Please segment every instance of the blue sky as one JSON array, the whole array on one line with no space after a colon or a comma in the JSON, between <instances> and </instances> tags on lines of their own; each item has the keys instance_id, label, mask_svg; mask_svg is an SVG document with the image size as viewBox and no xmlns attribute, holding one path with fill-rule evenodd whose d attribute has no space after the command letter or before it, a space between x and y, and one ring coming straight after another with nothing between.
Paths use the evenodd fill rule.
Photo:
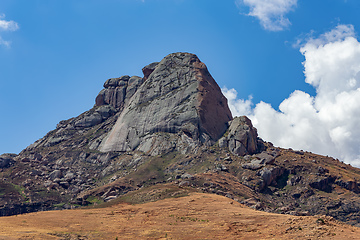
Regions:
<instances>
[{"instance_id":1,"label":"blue sky","mask_svg":"<svg viewBox=\"0 0 360 240\"><path fill-rule=\"evenodd\" d=\"M360 25L359 0L228 0L224 1L192 0L56 0L49 1L34 0L0 0L0 101L0 153L11 152L17 153L56 127L59 121L76 116L92 107L96 96L106 79L126 75L142 76L141 67L158 60L170 53L182 51L194 53L204 62L219 85L228 94L234 115L248 114L264 140L272 141L275 145L307 150L336 157L356 165L360 162L360 152L354 131L358 126L352 121L351 126L344 124L345 120L323 124L325 113L322 109L336 113L337 105L332 108L320 101L317 96L327 95L325 84L318 84L315 80L311 82L311 77L329 79L320 71L326 71L328 66L314 62L315 56L328 56L319 49L334 43L343 44L348 37L356 41L349 48L356 47ZM296 109L297 104L306 102L310 98L309 108L315 111L313 118L309 118L306 111L289 111L289 106ZM359 57L351 59L336 73L357 64ZM313 138L314 131L324 124L329 128L319 130L321 138ZM354 86L338 93L347 93L357 90L356 76ZM350 155L340 149L350 145ZM352 109L356 108L356 98L348 97L355 104ZM273 133L265 130L274 124ZM358 116L353 109L349 116ZM340 98L337 94L328 102ZM339 88L330 84L328 88ZM297 103L292 97L298 97ZM324 66L320 69L313 66Z\"/></svg>"}]
</instances>

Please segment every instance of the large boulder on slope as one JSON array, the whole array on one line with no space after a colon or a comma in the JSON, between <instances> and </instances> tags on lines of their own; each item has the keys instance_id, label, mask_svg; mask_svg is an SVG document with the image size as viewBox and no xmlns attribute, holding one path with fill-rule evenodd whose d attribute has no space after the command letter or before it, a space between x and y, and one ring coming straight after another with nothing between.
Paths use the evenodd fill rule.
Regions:
<instances>
[{"instance_id":1,"label":"large boulder on slope","mask_svg":"<svg viewBox=\"0 0 360 240\"><path fill-rule=\"evenodd\" d=\"M235 155L242 156L254 154L260 152L265 149L262 140L258 138L257 130L253 126L250 119L245 116L235 117L231 122L230 127L229 127L227 136L222 137L219 141L219 147L228 147L231 153Z\"/></svg>"}]
</instances>

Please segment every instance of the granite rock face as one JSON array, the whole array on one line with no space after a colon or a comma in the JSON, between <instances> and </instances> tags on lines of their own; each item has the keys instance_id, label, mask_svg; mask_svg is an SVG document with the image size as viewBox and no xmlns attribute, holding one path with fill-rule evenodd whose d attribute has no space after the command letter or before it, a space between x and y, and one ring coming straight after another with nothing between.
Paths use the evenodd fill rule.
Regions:
<instances>
[{"instance_id":1,"label":"granite rock face","mask_svg":"<svg viewBox=\"0 0 360 240\"><path fill-rule=\"evenodd\" d=\"M122 87L117 83L105 84L105 88L97 98L96 105L108 103L117 108L123 108L113 129L101 143L99 150L103 152L118 151L122 152L138 150L156 155L162 152L175 149L186 152L203 144L211 144L218 140L228 128L228 123L232 118L226 99L222 94L220 89L208 71L205 65L195 55L187 53L175 53L167 56L159 63L153 63L143 68L144 76L142 85L140 80L135 82L139 84L133 94L127 95L129 84ZM105 97L108 91L119 91L126 87L125 94L114 94L110 97ZM106 88L110 84L110 89Z\"/></svg>"}]
</instances>

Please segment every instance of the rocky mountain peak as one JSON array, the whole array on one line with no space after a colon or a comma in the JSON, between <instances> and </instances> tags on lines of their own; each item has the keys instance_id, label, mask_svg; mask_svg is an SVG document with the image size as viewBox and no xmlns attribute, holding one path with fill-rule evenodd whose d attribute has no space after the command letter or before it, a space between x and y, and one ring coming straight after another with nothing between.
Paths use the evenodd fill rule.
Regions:
<instances>
[{"instance_id":1,"label":"rocky mountain peak","mask_svg":"<svg viewBox=\"0 0 360 240\"><path fill-rule=\"evenodd\" d=\"M227 146L232 153L238 155L252 154L262 150L258 145L257 133L249 119L240 121L232 118L227 102L219 87L205 66L196 55L188 53L174 53L168 55L160 62L151 63L143 68L144 77L132 76L125 75L118 78L111 78L105 81L104 87L96 97L94 108L74 118L60 122L55 130L50 132L43 138L31 145L26 149L33 152L35 148L57 146L63 148L76 148L104 152L123 152L140 151L154 156L174 150L184 154L197 151L201 146L209 146L220 140L221 145ZM230 127L232 133L225 138L220 139L224 134Z\"/></svg>"},{"instance_id":2,"label":"rocky mountain peak","mask_svg":"<svg viewBox=\"0 0 360 240\"><path fill-rule=\"evenodd\" d=\"M184 195L184 190L214 193L231 198L259 210L297 215L325 214L345 222L360 226L360 170L334 159L306 152L279 148L261 140L251 122L246 116L232 118L225 97L205 66L196 55L185 53L176 53L166 56L162 61L149 64L143 68L144 77L126 75L106 80L93 108L71 119L60 121L56 128L18 154L0 154L0 216L52 209L66 209L88 204L129 199L134 202L155 200L168 196Z\"/></svg>"},{"instance_id":3,"label":"rocky mountain peak","mask_svg":"<svg viewBox=\"0 0 360 240\"><path fill-rule=\"evenodd\" d=\"M140 79L126 76L119 79L108 79L104 85L105 89L101 91L96 99L96 105L110 104L121 111L118 119L112 130L100 144L99 149L104 152L115 151L131 151L138 150L155 154L172 149L176 149L183 152L205 143L211 144L219 139L227 129L232 116L227 104L227 100L205 66L196 55L188 53L174 53L167 56L159 63L153 63L143 68L144 78ZM136 87L129 89L134 83ZM128 82L123 80L127 78ZM132 84L129 83L134 79Z\"/></svg>"}]
</instances>

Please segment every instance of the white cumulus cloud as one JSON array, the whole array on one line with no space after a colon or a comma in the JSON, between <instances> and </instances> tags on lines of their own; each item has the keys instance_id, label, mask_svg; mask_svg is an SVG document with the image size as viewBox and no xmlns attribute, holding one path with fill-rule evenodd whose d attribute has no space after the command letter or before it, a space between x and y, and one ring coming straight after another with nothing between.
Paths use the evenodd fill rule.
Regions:
<instances>
[{"instance_id":1,"label":"white cumulus cloud","mask_svg":"<svg viewBox=\"0 0 360 240\"><path fill-rule=\"evenodd\" d=\"M305 81L313 86L316 90L316 95L312 96L302 91L297 90L281 103L277 112L269 103L260 102L253 108L249 110L246 106L251 106L251 99L244 101L236 98L236 91L232 89L223 89L225 95L230 91L233 98L229 100L230 108L234 115L250 112L249 116L260 135L264 140L272 142L278 146L306 150L325 155L329 155L356 166L360 167L360 43L355 37L353 25L340 25L332 30L316 38L308 39L299 50L305 56L304 67Z\"/></svg>"},{"instance_id":2,"label":"white cumulus cloud","mask_svg":"<svg viewBox=\"0 0 360 240\"><path fill-rule=\"evenodd\" d=\"M15 21L9 20L11 21L4 20L5 16L4 14L0 14L0 31L15 31L19 29L19 25ZM11 43L12 42L4 40L0 35L0 45L4 45L8 47L9 47Z\"/></svg>"},{"instance_id":3,"label":"white cumulus cloud","mask_svg":"<svg viewBox=\"0 0 360 240\"><path fill-rule=\"evenodd\" d=\"M266 30L273 31L280 31L286 28L291 24L289 19L285 15L291 11L295 8L297 4L297 0L236 0L237 7L241 7L243 5L249 7L249 11L248 15L255 17L259 19L260 23Z\"/></svg>"},{"instance_id":4,"label":"white cumulus cloud","mask_svg":"<svg viewBox=\"0 0 360 240\"><path fill-rule=\"evenodd\" d=\"M252 111L252 108L251 108L253 104L252 101L252 96L248 96L250 97L246 100L241 99L237 99L237 91L234 89L229 89L225 87L221 88L221 89L224 95L228 100L228 103L230 110L234 116L250 115Z\"/></svg>"}]
</instances>

